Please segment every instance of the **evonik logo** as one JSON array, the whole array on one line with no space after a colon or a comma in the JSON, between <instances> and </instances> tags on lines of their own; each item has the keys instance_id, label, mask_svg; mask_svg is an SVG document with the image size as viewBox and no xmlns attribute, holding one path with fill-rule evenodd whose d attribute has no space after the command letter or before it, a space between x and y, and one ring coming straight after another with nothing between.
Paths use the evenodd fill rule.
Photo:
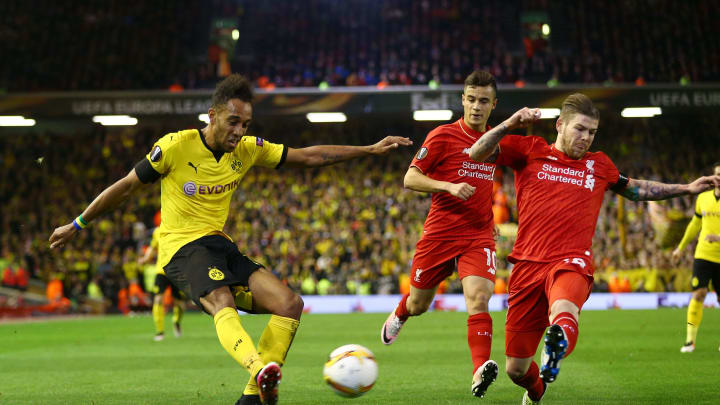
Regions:
<instances>
[{"instance_id":1,"label":"evonik logo","mask_svg":"<svg viewBox=\"0 0 720 405\"><path fill-rule=\"evenodd\" d=\"M228 192L233 192L237 188L239 184L239 180L235 180L229 183L216 185L197 185L195 182L191 181L186 182L183 186L183 191L185 195L192 196L196 194L207 195L216 194L220 194Z\"/></svg>"}]
</instances>

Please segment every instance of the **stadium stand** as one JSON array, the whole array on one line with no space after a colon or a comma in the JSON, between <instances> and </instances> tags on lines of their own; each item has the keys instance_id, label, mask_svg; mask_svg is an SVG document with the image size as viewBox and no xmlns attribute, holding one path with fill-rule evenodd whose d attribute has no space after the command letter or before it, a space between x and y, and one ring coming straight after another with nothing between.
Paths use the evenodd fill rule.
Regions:
<instances>
[{"instance_id":1,"label":"stadium stand","mask_svg":"<svg viewBox=\"0 0 720 405\"><path fill-rule=\"evenodd\" d=\"M53 293L63 310L70 302L76 310L91 311L107 301L112 310L129 311L134 304L141 310L145 299L138 287L144 287L142 270L136 266L137 255L148 242L159 206L159 187L149 187L119 210L100 219L78 235L78 240L62 252L49 252L47 239L54 227L71 219L65 217L82 209L105 185L125 174L165 129L139 126L120 129L99 128L72 136L29 132L22 136L1 136L0 176L4 214L0 220L0 251L3 270L25 268L36 285L60 281L63 289ZM226 228L245 253L268 266L295 290L308 294L343 294L394 293L399 292L430 202L429 196L402 189L402 179L414 150L407 150L385 159L372 159L309 171L252 169L236 194ZM670 249L680 237L693 211L693 199L687 196L664 203L623 202L609 192L598 222L594 247L597 270L596 289L616 291L623 282L630 291L687 291L689 272L679 269L691 267L689 254L678 267L670 263ZM604 149L628 175L682 182L700 175L715 159L709 137L696 137L693 142L676 142L680 134L707 133L718 126L718 117L707 116L691 122L660 117L652 120L628 120L604 118L594 149ZM366 144L386 133L406 133L419 145L432 124L353 121L340 125L313 127L302 119L287 119L256 123L251 133L296 147L342 140L351 144ZM500 276L507 277L509 266L504 260L512 246L515 214L512 172L506 171L498 183L507 203L508 223L500 224L501 234L498 245ZM550 120L537 124L531 131L552 139L554 126ZM447 292L460 291L459 281L450 279ZM678 172L676 161L681 159L686 170ZM134 299L126 288L134 285Z\"/></svg>"},{"instance_id":2,"label":"stadium stand","mask_svg":"<svg viewBox=\"0 0 720 405\"><path fill-rule=\"evenodd\" d=\"M720 81L720 29L715 21L720 11L720 4L712 0L698 0L691 3L668 0L623 1L619 0L581 1L526 0L514 2L487 0L480 5L470 0L421 1L401 0L364 1L354 0L339 2L328 0L258 2L249 0L200 2L188 0L156 3L111 1L101 4L76 0L49 3L37 8L33 2L11 0L0 3L0 32L5 39L0 45L5 62L0 67L0 89L10 92L61 90L193 89L213 87L218 78L232 71L250 72L259 87L316 86L325 83L331 86L428 84L432 80L439 84L460 84L467 73L477 68L490 70L502 84L547 83L680 83ZM216 28L222 24L237 28L237 41L229 39L230 31ZM542 24L548 25L549 34L542 35ZM72 15L72 19L55 18L59 15Z\"/></svg>"}]
</instances>

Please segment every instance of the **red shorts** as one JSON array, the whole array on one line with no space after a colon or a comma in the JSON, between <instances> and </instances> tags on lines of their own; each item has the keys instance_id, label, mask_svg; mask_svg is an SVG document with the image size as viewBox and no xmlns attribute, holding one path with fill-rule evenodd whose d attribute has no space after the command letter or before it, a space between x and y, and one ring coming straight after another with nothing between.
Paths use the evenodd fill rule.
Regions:
<instances>
[{"instance_id":1,"label":"red shorts","mask_svg":"<svg viewBox=\"0 0 720 405\"><path fill-rule=\"evenodd\" d=\"M588 258L570 258L552 262L540 262L518 261L512 270L508 285L508 310L505 329L506 333L505 352L507 357L528 358L534 356L545 330L550 324L548 320L552 303L560 299L570 300L581 309L591 292L593 281L593 269L592 260Z\"/></svg>"},{"instance_id":2,"label":"red shorts","mask_svg":"<svg viewBox=\"0 0 720 405\"><path fill-rule=\"evenodd\" d=\"M413 258L410 274L410 281L412 286L419 289L433 289L453 273L457 266L460 279L470 275L483 277L495 283L496 260L494 243L483 239L459 240L433 240L421 239L417 244L415 254Z\"/></svg>"}]
</instances>

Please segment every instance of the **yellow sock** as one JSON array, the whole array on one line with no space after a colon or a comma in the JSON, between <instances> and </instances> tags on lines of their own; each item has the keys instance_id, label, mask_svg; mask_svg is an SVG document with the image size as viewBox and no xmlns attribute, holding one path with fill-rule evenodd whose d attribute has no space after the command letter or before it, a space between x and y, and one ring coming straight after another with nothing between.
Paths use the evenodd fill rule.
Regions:
<instances>
[{"instance_id":1,"label":"yellow sock","mask_svg":"<svg viewBox=\"0 0 720 405\"><path fill-rule=\"evenodd\" d=\"M152 309L152 315L157 335L158 334L164 333L164 323L165 313L164 308L162 303L154 303Z\"/></svg>"},{"instance_id":2,"label":"yellow sock","mask_svg":"<svg viewBox=\"0 0 720 405\"><path fill-rule=\"evenodd\" d=\"M245 312L252 312L253 310L252 292L251 292L245 287L237 286L233 288L233 292L235 296L234 300L237 308Z\"/></svg>"},{"instance_id":3,"label":"yellow sock","mask_svg":"<svg viewBox=\"0 0 720 405\"><path fill-rule=\"evenodd\" d=\"M698 329L702 320L703 310L703 302L698 301L694 299L691 299L688 306L687 317L687 329L686 342L690 342L695 343Z\"/></svg>"},{"instance_id":4,"label":"yellow sock","mask_svg":"<svg viewBox=\"0 0 720 405\"><path fill-rule=\"evenodd\" d=\"M291 318L272 315L262 335L258 344L258 352L264 363L275 362L282 366L284 362L299 325L299 321ZM258 394L258 388L252 375L242 394L249 395L253 395Z\"/></svg>"},{"instance_id":5,"label":"yellow sock","mask_svg":"<svg viewBox=\"0 0 720 405\"><path fill-rule=\"evenodd\" d=\"M221 344L230 355L240 364L249 371L251 376L254 376L264 365L256 350L251 338L244 329L241 324L240 318L235 308L226 307L216 313L214 320L218 337Z\"/></svg>"},{"instance_id":6,"label":"yellow sock","mask_svg":"<svg viewBox=\"0 0 720 405\"><path fill-rule=\"evenodd\" d=\"M180 323L184 314L184 310L182 306L176 303L173 308L173 323L178 324Z\"/></svg>"}]
</instances>

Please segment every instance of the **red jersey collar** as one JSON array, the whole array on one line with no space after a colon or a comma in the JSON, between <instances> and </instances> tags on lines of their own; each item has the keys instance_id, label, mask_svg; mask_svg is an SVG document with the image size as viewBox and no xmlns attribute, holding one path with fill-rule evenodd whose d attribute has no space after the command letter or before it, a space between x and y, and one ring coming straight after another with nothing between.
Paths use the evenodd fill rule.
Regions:
<instances>
[{"instance_id":1,"label":"red jersey collar","mask_svg":"<svg viewBox=\"0 0 720 405\"><path fill-rule=\"evenodd\" d=\"M555 143L554 143L550 145L551 151L551 152L556 154L560 157L566 160L575 161L581 161L587 158L589 156L588 155L592 152L588 151L579 159L574 159L570 157L564 152L563 152L556 148Z\"/></svg>"},{"instance_id":2,"label":"red jersey collar","mask_svg":"<svg viewBox=\"0 0 720 405\"><path fill-rule=\"evenodd\" d=\"M464 122L464 117L461 117L457 122L463 132L467 135L475 140L481 136L486 132L492 128L490 126L486 124L486 131L476 131L471 128L465 123Z\"/></svg>"}]
</instances>

